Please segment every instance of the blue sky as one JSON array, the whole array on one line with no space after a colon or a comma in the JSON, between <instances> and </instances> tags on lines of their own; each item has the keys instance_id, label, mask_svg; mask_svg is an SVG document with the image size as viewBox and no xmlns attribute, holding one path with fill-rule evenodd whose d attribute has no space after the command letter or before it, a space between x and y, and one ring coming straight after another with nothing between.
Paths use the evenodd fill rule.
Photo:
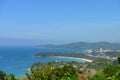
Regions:
<instances>
[{"instance_id":1,"label":"blue sky","mask_svg":"<svg viewBox=\"0 0 120 80\"><path fill-rule=\"evenodd\" d=\"M80 41L89 42L96 42L103 41L116 42L120 42L120 1L118 0L0 0L0 45L35 45L52 43L53 44L59 44L73 42L82 42Z\"/></svg>"}]
</instances>

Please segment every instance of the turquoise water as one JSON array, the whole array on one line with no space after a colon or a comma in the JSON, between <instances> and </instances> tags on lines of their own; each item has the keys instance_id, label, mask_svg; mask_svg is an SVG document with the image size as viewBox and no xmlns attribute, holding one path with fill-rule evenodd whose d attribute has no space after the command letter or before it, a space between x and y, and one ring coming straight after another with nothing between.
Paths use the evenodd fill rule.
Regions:
<instances>
[{"instance_id":1,"label":"turquoise water","mask_svg":"<svg viewBox=\"0 0 120 80\"><path fill-rule=\"evenodd\" d=\"M86 61L73 59L61 58L36 58L32 57L37 53L42 52L83 52L86 50L76 50L60 49L48 49L44 48L28 47L0 47L0 70L1 70L9 74L11 73L18 77L20 77L24 76L27 71L27 70L33 63L38 62L46 62L60 60L69 62L72 61L84 62Z\"/></svg>"}]
</instances>

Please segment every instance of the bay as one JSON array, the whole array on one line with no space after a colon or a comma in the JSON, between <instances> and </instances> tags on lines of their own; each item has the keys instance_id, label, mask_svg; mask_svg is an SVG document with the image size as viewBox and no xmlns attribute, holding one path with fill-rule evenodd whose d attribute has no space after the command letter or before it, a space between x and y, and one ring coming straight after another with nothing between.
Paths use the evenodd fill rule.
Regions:
<instances>
[{"instance_id":1,"label":"bay","mask_svg":"<svg viewBox=\"0 0 120 80\"><path fill-rule=\"evenodd\" d=\"M79 61L74 59L60 58L36 58L32 57L37 53L42 52L83 52L86 50L82 50L66 49L50 49L46 48L30 47L0 47L0 70L1 70L7 73L8 74L13 74L18 77L23 77L28 70L27 69L33 64L37 62L47 62L59 60L62 61L60 60L68 62L73 61L84 62L86 61L80 60Z\"/></svg>"}]
</instances>

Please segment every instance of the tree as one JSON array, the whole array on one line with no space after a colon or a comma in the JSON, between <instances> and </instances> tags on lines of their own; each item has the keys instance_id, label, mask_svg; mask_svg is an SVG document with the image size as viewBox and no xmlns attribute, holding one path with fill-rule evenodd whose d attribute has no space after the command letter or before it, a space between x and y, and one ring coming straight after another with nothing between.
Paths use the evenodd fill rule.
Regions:
<instances>
[{"instance_id":1,"label":"tree","mask_svg":"<svg viewBox=\"0 0 120 80\"><path fill-rule=\"evenodd\" d=\"M52 77L52 75L54 68L52 64L50 63L49 62L46 66L38 67L31 68L31 73L33 74L28 75L30 74L26 74L27 78L30 80L55 80L54 77L53 75Z\"/></svg>"},{"instance_id":2,"label":"tree","mask_svg":"<svg viewBox=\"0 0 120 80\"><path fill-rule=\"evenodd\" d=\"M60 80L78 80L77 75L76 69L72 66L68 65L67 65L63 67L60 72L62 74L60 78Z\"/></svg>"},{"instance_id":3,"label":"tree","mask_svg":"<svg viewBox=\"0 0 120 80\"><path fill-rule=\"evenodd\" d=\"M70 66L66 65L68 66L60 67L55 67L50 63L47 64L47 65L40 67L39 66L31 68L31 74L29 75L30 74L26 74L26 75L28 79L29 80L78 80L77 77L76 69L74 67Z\"/></svg>"},{"instance_id":4,"label":"tree","mask_svg":"<svg viewBox=\"0 0 120 80\"><path fill-rule=\"evenodd\" d=\"M118 71L119 69L120 71L120 66L118 65L112 65L114 66L109 66L104 69L103 71L106 77L111 77L115 75Z\"/></svg>"},{"instance_id":5,"label":"tree","mask_svg":"<svg viewBox=\"0 0 120 80\"><path fill-rule=\"evenodd\" d=\"M120 55L118 55L117 60L120 65Z\"/></svg>"},{"instance_id":6,"label":"tree","mask_svg":"<svg viewBox=\"0 0 120 80\"><path fill-rule=\"evenodd\" d=\"M16 80L14 75L12 74L11 74L7 76L8 80Z\"/></svg>"},{"instance_id":7,"label":"tree","mask_svg":"<svg viewBox=\"0 0 120 80\"><path fill-rule=\"evenodd\" d=\"M120 69L115 75L115 80L120 80Z\"/></svg>"},{"instance_id":8,"label":"tree","mask_svg":"<svg viewBox=\"0 0 120 80\"><path fill-rule=\"evenodd\" d=\"M107 80L120 80L120 69L116 74L111 77L108 77Z\"/></svg>"},{"instance_id":9,"label":"tree","mask_svg":"<svg viewBox=\"0 0 120 80\"><path fill-rule=\"evenodd\" d=\"M7 74L2 71L0 71L0 80L5 80L6 75Z\"/></svg>"}]
</instances>

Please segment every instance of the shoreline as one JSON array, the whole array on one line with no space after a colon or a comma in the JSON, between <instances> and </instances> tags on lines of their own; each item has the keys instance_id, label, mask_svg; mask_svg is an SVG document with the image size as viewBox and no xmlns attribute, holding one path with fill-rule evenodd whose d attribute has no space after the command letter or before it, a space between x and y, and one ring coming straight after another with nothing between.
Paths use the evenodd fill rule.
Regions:
<instances>
[{"instance_id":1,"label":"shoreline","mask_svg":"<svg viewBox=\"0 0 120 80\"><path fill-rule=\"evenodd\" d=\"M49 56L52 58L63 58L72 59L83 60L87 62L93 62L93 60L82 58L71 57L59 56Z\"/></svg>"}]
</instances>

